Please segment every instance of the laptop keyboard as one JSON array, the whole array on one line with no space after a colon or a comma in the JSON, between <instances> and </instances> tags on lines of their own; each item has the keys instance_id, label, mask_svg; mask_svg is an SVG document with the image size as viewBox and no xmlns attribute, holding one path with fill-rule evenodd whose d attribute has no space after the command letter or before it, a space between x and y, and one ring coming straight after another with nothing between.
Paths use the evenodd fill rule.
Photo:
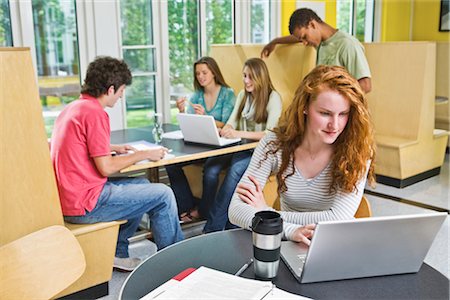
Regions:
<instances>
[{"instance_id":1,"label":"laptop keyboard","mask_svg":"<svg viewBox=\"0 0 450 300\"><path fill-rule=\"evenodd\" d=\"M302 255L297 255L298 260L299 258L300 263L299 270L302 271L304 264L306 260L306 254L300 254Z\"/></svg>"}]
</instances>

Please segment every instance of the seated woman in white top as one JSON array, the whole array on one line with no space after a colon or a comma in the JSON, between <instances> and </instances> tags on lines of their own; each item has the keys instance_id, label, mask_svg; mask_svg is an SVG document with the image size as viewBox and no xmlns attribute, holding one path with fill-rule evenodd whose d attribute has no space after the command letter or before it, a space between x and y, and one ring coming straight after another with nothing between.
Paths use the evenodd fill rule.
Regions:
<instances>
[{"instance_id":1,"label":"seated woman in white top","mask_svg":"<svg viewBox=\"0 0 450 300\"><path fill-rule=\"evenodd\" d=\"M234 138L239 137L248 139L259 140L266 134L267 130L273 129L278 124L278 120L281 114L282 106L281 97L275 90L272 84L267 67L263 60L256 58L251 58L244 63L243 76L244 90L240 92L236 100L236 104L226 124L220 131L220 135L227 138ZM211 199L207 216L207 221L204 228L204 232L218 231L232 227L228 220L228 207L237 184L245 171L250 161L252 151L243 151L232 154L213 158L210 162L209 168L221 170L224 166L229 166L226 176L215 197ZM214 178L218 179L218 174Z\"/></svg>"},{"instance_id":2,"label":"seated woman in white top","mask_svg":"<svg viewBox=\"0 0 450 300\"><path fill-rule=\"evenodd\" d=\"M287 239L308 244L315 228L314 223L324 220L352 219L362 198L367 176L373 184L373 167L371 163L375 155L375 148L372 125L365 96L358 83L344 68L335 66L318 66L307 75L297 90L292 103L280 121L279 126L263 138L256 149L248 168L242 177L234 194L229 209L229 218L232 223L248 229L255 213L262 210L273 210L266 203L262 191L268 178L272 172L276 173L281 203L281 215L284 220L284 234Z\"/></svg>"}]
</instances>

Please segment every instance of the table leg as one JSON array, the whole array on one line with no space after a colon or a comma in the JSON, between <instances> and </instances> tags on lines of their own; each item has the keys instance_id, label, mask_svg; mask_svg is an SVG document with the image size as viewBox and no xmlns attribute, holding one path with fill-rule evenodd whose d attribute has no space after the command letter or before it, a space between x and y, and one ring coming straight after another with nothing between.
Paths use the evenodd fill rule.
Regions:
<instances>
[{"instance_id":1,"label":"table leg","mask_svg":"<svg viewBox=\"0 0 450 300\"><path fill-rule=\"evenodd\" d=\"M160 182L159 177L159 168L157 167L153 168L151 168L146 171L147 178L148 178L150 182L154 183L158 183Z\"/></svg>"}]
</instances>

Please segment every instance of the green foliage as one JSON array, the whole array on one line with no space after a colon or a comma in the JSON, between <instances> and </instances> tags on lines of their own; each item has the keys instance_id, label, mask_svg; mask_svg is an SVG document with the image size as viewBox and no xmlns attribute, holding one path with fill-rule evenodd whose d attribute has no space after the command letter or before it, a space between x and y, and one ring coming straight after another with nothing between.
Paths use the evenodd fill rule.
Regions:
<instances>
[{"instance_id":1,"label":"green foliage","mask_svg":"<svg viewBox=\"0 0 450 300\"><path fill-rule=\"evenodd\" d=\"M264 28L264 6L262 5L252 5L251 16L251 27L252 37L254 32L262 32Z\"/></svg>"},{"instance_id":2,"label":"green foliage","mask_svg":"<svg viewBox=\"0 0 450 300\"><path fill-rule=\"evenodd\" d=\"M352 17L351 12L353 1L357 2L356 23L352 26L356 26L356 33L355 35L358 40L362 42L364 41L365 29L366 0L337 0L337 28L348 33L352 34L352 30L350 27Z\"/></svg>"},{"instance_id":3,"label":"green foliage","mask_svg":"<svg viewBox=\"0 0 450 300\"><path fill-rule=\"evenodd\" d=\"M78 74L78 46L76 32L76 26L75 1L49 0L33 0L32 5L36 46L38 74L39 76L54 75L63 68L69 75ZM68 55L64 42L69 35L73 43L73 55L74 60L64 67L65 59L64 55ZM51 65L48 55L53 55L56 53L57 64Z\"/></svg>"},{"instance_id":4,"label":"green foliage","mask_svg":"<svg viewBox=\"0 0 450 300\"><path fill-rule=\"evenodd\" d=\"M210 44L228 44L233 42L232 39L232 0L223 0L221 1L208 1L207 6L206 12L207 18L206 24L208 41L208 53Z\"/></svg>"},{"instance_id":5,"label":"green foliage","mask_svg":"<svg viewBox=\"0 0 450 300\"><path fill-rule=\"evenodd\" d=\"M122 44L126 46L129 45L146 45L153 44L152 15L151 1L145 0L120 0L121 7L122 35Z\"/></svg>"},{"instance_id":6,"label":"green foliage","mask_svg":"<svg viewBox=\"0 0 450 300\"><path fill-rule=\"evenodd\" d=\"M357 12L357 16L356 33L356 37L359 41L364 42L365 32L365 18L366 12L365 1L358 1Z\"/></svg>"},{"instance_id":7,"label":"green foliage","mask_svg":"<svg viewBox=\"0 0 450 300\"><path fill-rule=\"evenodd\" d=\"M9 1L7 0L0 0L0 46L12 46L11 25L11 23L9 11Z\"/></svg>"},{"instance_id":8,"label":"green foliage","mask_svg":"<svg viewBox=\"0 0 450 300\"><path fill-rule=\"evenodd\" d=\"M351 33L350 26L350 14L351 6L352 4L350 0L338 0L337 5L337 28L348 33Z\"/></svg>"},{"instance_id":9,"label":"green foliage","mask_svg":"<svg viewBox=\"0 0 450 300\"><path fill-rule=\"evenodd\" d=\"M193 89L193 71L192 67L193 63L199 56L199 37L197 8L197 1L193 0L175 0L168 1L169 43L169 53L171 81L172 86L181 84L185 87Z\"/></svg>"}]
</instances>

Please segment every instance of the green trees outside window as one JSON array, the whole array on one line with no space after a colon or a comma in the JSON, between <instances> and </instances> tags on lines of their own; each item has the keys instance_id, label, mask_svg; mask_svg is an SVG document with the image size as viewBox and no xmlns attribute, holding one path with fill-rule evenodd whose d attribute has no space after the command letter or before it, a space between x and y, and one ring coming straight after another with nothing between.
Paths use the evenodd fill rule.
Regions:
<instances>
[{"instance_id":1,"label":"green trees outside window","mask_svg":"<svg viewBox=\"0 0 450 300\"><path fill-rule=\"evenodd\" d=\"M155 61L155 53L154 36L152 20L152 6L151 1L143 0L120 0L121 16L122 47L123 57L131 69L133 80L132 84L126 90L126 119L128 128L147 126L152 124L152 120L151 116L154 112L156 108L156 93L155 78L157 73Z\"/></svg>"},{"instance_id":2,"label":"green trees outside window","mask_svg":"<svg viewBox=\"0 0 450 300\"><path fill-rule=\"evenodd\" d=\"M67 104L78 98L80 91L78 44L76 25L75 1L59 0L32 0L32 9L35 39L38 80L40 98L43 108L43 112L47 135L50 136L53 128L54 121L64 107Z\"/></svg>"},{"instance_id":3,"label":"green trees outside window","mask_svg":"<svg viewBox=\"0 0 450 300\"><path fill-rule=\"evenodd\" d=\"M9 1L7 0L0 0L0 46L4 47L7 46L11 46L13 45L12 38L11 23L10 19L9 6Z\"/></svg>"}]
</instances>

